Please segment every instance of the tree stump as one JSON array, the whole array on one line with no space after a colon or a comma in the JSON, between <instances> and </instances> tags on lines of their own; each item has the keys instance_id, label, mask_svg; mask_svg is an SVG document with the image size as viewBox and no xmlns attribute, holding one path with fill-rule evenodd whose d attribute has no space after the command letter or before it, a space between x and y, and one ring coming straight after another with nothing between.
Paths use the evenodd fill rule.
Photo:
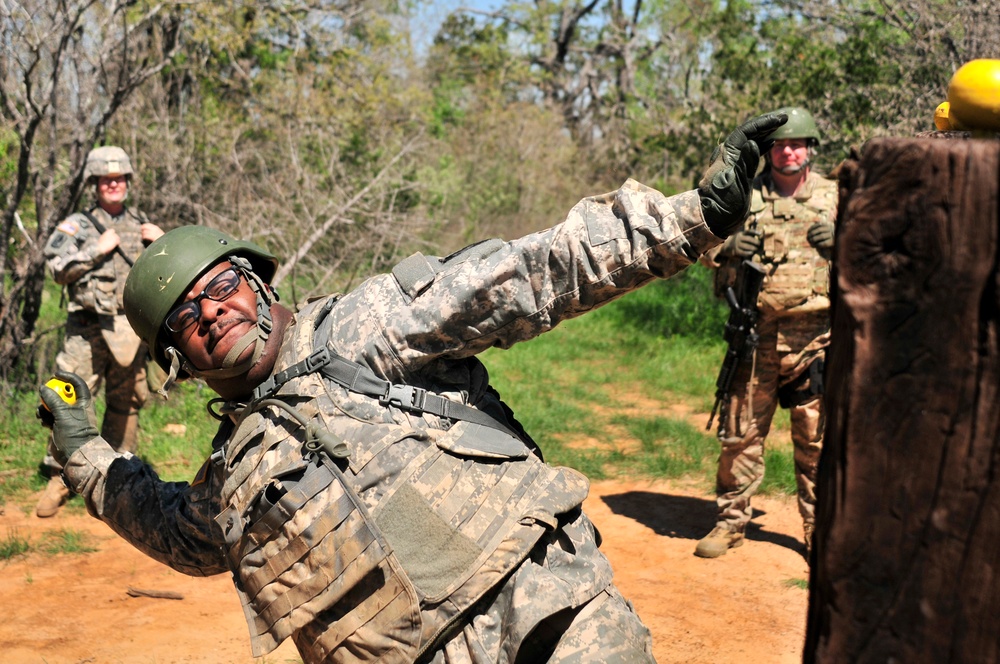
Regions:
<instances>
[{"instance_id":1,"label":"tree stump","mask_svg":"<svg viewBox=\"0 0 1000 664\"><path fill-rule=\"evenodd\" d=\"M1000 662L1000 383L998 257L1000 140L877 139L867 143L861 156L847 162L840 176L840 208L833 288L832 341L827 360L827 429L819 472L817 522L804 662Z\"/></svg>"}]
</instances>

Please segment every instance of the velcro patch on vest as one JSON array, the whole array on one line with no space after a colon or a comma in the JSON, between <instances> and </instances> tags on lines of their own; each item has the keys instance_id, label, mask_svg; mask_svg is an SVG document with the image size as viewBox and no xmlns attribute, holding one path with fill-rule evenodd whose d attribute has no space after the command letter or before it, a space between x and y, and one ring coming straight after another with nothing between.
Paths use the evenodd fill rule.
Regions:
<instances>
[{"instance_id":1,"label":"velcro patch on vest","mask_svg":"<svg viewBox=\"0 0 1000 664\"><path fill-rule=\"evenodd\" d=\"M416 297L434 281L436 274L436 270L424 255L418 252L401 261L392 270L393 275L405 294L411 299Z\"/></svg>"},{"instance_id":2,"label":"velcro patch on vest","mask_svg":"<svg viewBox=\"0 0 1000 664\"><path fill-rule=\"evenodd\" d=\"M471 539L454 529L432 510L423 496L409 484L404 484L386 502L374 519L416 588L427 597L437 597L468 570L482 553L482 549Z\"/></svg>"}]
</instances>

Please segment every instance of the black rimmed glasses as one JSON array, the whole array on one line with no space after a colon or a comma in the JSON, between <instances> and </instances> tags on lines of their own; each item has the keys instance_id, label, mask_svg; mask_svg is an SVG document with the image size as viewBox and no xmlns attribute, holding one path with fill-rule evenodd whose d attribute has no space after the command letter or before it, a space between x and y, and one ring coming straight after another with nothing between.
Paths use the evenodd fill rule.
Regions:
<instances>
[{"instance_id":1,"label":"black rimmed glasses","mask_svg":"<svg viewBox=\"0 0 1000 664\"><path fill-rule=\"evenodd\" d=\"M173 309L166 318L164 325L169 332L177 334L197 323L201 316L200 301L207 298L212 301L221 302L232 296L239 287L241 279L238 271L234 268L229 268L214 277L198 295Z\"/></svg>"}]
</instances>

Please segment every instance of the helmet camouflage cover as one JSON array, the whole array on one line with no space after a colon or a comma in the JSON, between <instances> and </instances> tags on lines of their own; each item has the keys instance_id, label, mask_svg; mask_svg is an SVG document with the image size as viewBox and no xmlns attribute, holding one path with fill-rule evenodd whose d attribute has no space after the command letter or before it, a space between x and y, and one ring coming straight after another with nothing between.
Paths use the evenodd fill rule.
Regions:
<instances>
[{"instance_id":1,"label":"helmet camouflage cover","mask_svg":"<svg viewBox=\"0 0 1000 664\"><path fill-rule=\"evenodd\" d=\"M115 146L104 146L93 149L88 153L84 173L84 181L88 184L102 176L125 175L129 179L133 174L133 169L128 155L122 148Z\"/></svg>"},{"instance_id":2,"label":"helmet camouflage cover","mask_svg":"<svg viewBox=\"0 0 1000 664\"><path fill-rule=\"evenodd\" d=\"M773 112L778 113L785 113L788 117L787 122L772 133L769 138L774 140L793 139L810 139L811 144L818 145L820 141L820 133L813 117L808 111L800 107L783 107Z\"/></svg>"},{"instance_id":3,"label":"helmet camouflage cover","mask_svg":"<svg viewBox=\"0 0 1000 664\"><path fill-rule=\"evenodd\" d=\"M220 260L233 255L241 256L250 261L254 272L264 283L270 283L278 264L276 256L250 241L237 240L220 231L202 226L182 226L166 233L149 245L136 260L127 277L123 295L124 308L128 321L139 336L145 341L158 364L166 369L169 363L158 340L168 314L204 272Z\"/></svg>"}]
</instances>

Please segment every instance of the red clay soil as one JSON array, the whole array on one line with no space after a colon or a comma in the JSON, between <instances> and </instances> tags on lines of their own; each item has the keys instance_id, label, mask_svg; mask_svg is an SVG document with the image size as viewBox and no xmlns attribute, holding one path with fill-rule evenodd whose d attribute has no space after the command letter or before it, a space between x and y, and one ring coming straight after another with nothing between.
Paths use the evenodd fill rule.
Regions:
<instances>
[{"instance_id":1,"label":"red clay soil","mask_svg":"<svg viewBox=\"0 0 1000 664\"><path fill-rule=\"evenodd\" d=\"M802 586L809 575L801 541L801 522L792 498L754 498L757 512L746 543L718 560L703 560L692 555L696 541L712 527L715 511L713 497L674 483L595 481L585 508L603 535L602 549L614 565L617 584L653 632L656 661L692 663L765 662L772 664L800 663L808 593ZM274 664L301 661L290 641L263 659L252 658L244 618L228 574L207 578L186 577L144 556L83 512L78 498L54 518L40 520L13 503L0 506L0 540L13 534L37 543L45 532L63 529L88 532L97 552L53 555L36 552L0 563L0 661L5 664L122 663ZM129 588L181 594L182 600L129 596Z\"/></svg>"}]
</instances>

